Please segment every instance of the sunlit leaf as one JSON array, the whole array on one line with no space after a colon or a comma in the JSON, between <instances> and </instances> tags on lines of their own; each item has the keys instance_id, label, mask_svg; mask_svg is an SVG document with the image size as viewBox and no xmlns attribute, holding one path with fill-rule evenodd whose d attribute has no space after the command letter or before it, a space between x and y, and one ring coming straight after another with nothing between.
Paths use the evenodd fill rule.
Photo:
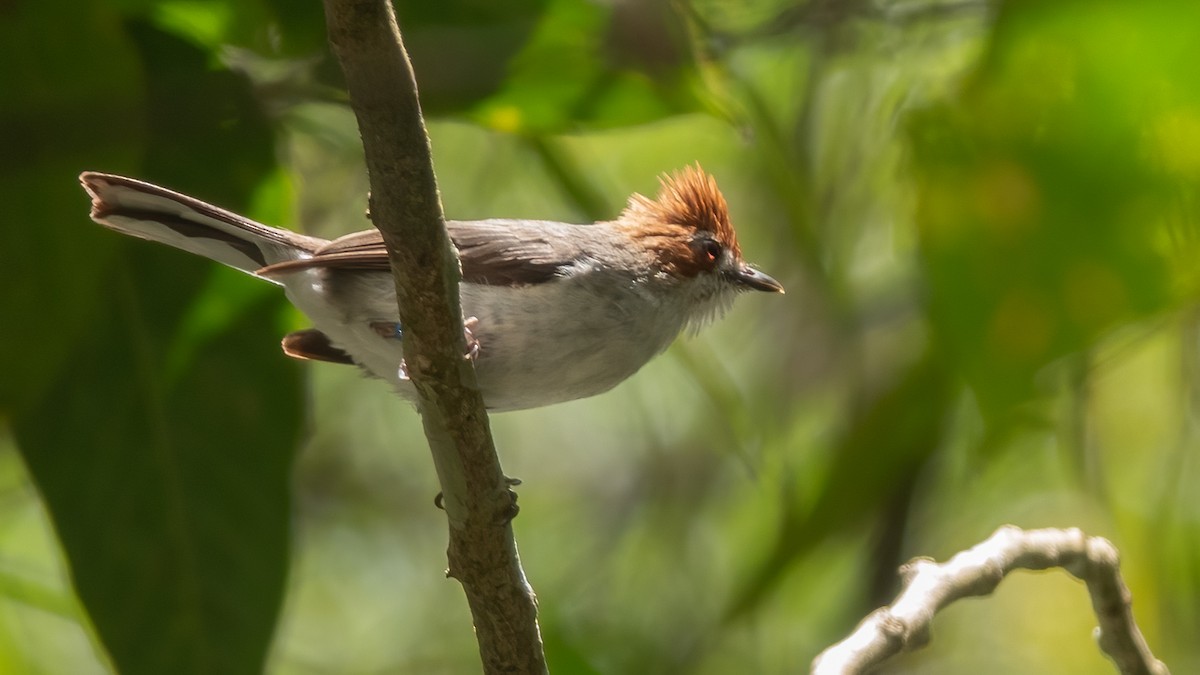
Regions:
<instances>
[{"instance_id":1,"label":"sunlit leaf","mask_svg":"<svg viewBox=\"0 0 1200 675\"><path fill-rule=\"evenodd\" d=\"M607 127L645 122L700 107L688 89L692 74L678 18L656 3L637 3L615 7L574 0L553 0L522 51L511 60L503 89L476 108L472 116L482 125L505 132L554 132L586 126Z\"/></svg>"}]
</instances>

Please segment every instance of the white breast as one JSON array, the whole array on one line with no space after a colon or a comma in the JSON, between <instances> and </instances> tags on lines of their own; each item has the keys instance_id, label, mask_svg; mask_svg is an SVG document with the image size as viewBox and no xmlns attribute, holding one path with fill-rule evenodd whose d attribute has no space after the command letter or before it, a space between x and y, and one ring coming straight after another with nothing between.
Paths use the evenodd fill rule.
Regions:
<instances>
[{"instance_id":1,"label":"white breast","mask_svg":"<svg viewBox=\"0 0 1200 675\"><path fill-rule=\"evenodd\" d=\"M598 394L622 382L670 344L687 321L675 303L664 303L660 294L648 291L644 284L615 284L587 274L524 287L499 287L465 283L460 287L464 316L479 319L474 333L480 347L475 369L486 404L495 411L536 407ZM391 276L383 273L355 274L353 282L331 290L321 270L308 270L285 279L289 299L341 348L374 375L390 382L399 394L411 400L416 395L411 384L397 375L403 349L399 340L382 337L370 326L373 321L396 321L395 299Z\"/></svg>"}]
</instances>

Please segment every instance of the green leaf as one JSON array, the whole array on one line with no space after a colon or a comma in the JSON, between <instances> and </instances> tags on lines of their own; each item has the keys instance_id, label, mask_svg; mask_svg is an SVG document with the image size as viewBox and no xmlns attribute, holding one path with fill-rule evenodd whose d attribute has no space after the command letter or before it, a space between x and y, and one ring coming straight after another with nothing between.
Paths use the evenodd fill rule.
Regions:
<instances>
[{"instance_id":1,"label":"green leaf","mask_svg":"<svg viewBox=\"0 0 1200 675\"><path fill-rule=\"evenodd\" d=\"M310 23L313 11L293 3L293 16L281 23L278 14L267 0L239 0L235 3L224 0L157 0L149 9L148 18L157 28L187 41L210 55L215 61L228 46L249 48L261 54L274 54L297 47L294 32L300 32L298 18ZM309 49L319 46L311 43L306 37L299 42Z\"/></svg>"},{"instance_id":2,"label":"green leaf","mask_svg":"<svg viewBox=\"0 0 1200 675\"><path fill-rule=\"evenodd\" d=\"M186 188L188 192L228 208L239 207L238 200L256 189L275 168L274 133L246 77L226 70L213 69L207 54L191 43L143 22L135 21L128 25L129 34L139 49L146 72L146 108L148 140L140 177L175 188Z\"/></svg>"},{"instance_id":3,"label":"green leaf","mask_svg":"<svg viewBox=\"0 0 1200 675\"><path fill-rule=\"evenodd\" d=\"M206 51L143 22L124 23L112 12L64 12L35 4L21 4L22 22L0 44L23 51L0 67L20 102L1 111L7 149L0 193L10 205L13 228L4 228L2 282L21 293L4 294L0 307L11 330L1 331L0 403L11 415L17 443L62 542L76 590L115 666L123 673L260 673L281 601L288 557L288 477L302 415L296 367L278 353L277 316L284 303L279 293L264 295L251 279L213 275L213 265L174 251L122 238L87 222L87 201L75 178L83 168L124 172L183 188L237 210L274 167L273 135L244 77L214 68ZM45 38L49 34L71 43L73 50ZM79 68L90 60L105 68Z\"/></svg>"},{"instance_id":4,"label":"green leaf","mask_svg":"<svg viewBox=\"0 0 1200 675\"><path fill-rule=\"evenodd\" d=\"M142 83L134 50L119 29L119 17L98 3L82 3L66 13L52 3L21 3L6 10L5 20L0 23L0 82L4 82L0 119L0 202L4 205L0 229L0 308L0 411L17 411L39 399L78 341L85 338L99 317L96 299L103 291L100 280L111 260L115 240L104 236L87 222L87 202L75 178L93 157L104 156L127 164L143 145ZM103 63L103 68L81 68L80 63Z\"/></svg>"},{"instance_id":5,"label":"green leaf","mask_svg":"<svg viewBox=\"0 0 1200 675\"><path fill-rule=\"evenodd\" d=\"M479 123L504 132L545 133L575 129L581 126L606 127L642 123L699 108L690 86L693 71L678 17L657 3L634 3L627 6L613 7L573 0L553 0L525 45L509 64L508 73L501 91L478 106L471 116Z\"/></svg>"},{"instance_id":6,"label":"green leaf","mask_svg":"<svg viewBox=\"0 0 1200 675\"><path fill-rule=\"evenodd\" d=\"M67 554L75 586L115 664L123 675L174 673L260 673L283 594L289 551L289 473L301 419L298 368L279 353L274 319L282 305L279 297L259 301L221 334L210 338L173 387L166 381L165 360L182 307L180 301L195 295L208 271L208 263L187 261L179 253L141 245L110 285L104 322L98 323L40 405L16 421L16 438Z\"/></svg>"}]
</instances>

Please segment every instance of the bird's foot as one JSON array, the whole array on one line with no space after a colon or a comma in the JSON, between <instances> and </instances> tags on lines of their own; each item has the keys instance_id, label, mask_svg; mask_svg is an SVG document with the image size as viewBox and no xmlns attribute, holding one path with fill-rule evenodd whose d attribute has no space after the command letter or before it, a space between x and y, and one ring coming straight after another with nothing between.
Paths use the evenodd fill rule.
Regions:
<instances>
[{"instance_id":1,"label":"bird's foot","mask_svg":"<svg viewBox=\"0 0 1200 675\"><path fill-rule=\"evenodd\" d=\"M480 352L480 343L474 334L473 329L478 326L479 322L478 317L470 316L464 322L464 335L466 346L465 358L473 362L476 360Z\"/></svg>"},{"instance_id":2,"label":"bird's foot","mask_svg":"<svg viewBox=\"0 0 1200 675\"><path fill-rule=\"evenodd\" d=\"M507 526L519 514L520 508L517 502L518 498L517 492L513 488L523 483L519 478L515 478L504 476L505 490L511 501L500 517L500 523Z\"/></svg>"},{"instance_id":3,"label":"bird's foot","mask_svg":"<svg viewBox=\"0 0 1200 675\"><path fill-rule=\"evenodd\" d=\"M500 516L499 524L506 525L512 521L519 513L520 509L517 502L518 498L516 491L512 489L522 483L521 479L504 476L504 488L510 502L504 509ZM439 491L435 496L433 502L436 508L445 510L444 493Z\"/></svg>"},{"instance_id":4,"label":"bird's foot","mask_svg":"<svg viewBox=\"0 0 1200 675\"><path fill-rule=\"evenodd\" d=\"M473 330L478 325L479 321L477 317L471 316L464 321L464 336L466 344L466 350L463 357L473 362L477 359L480 352L480 342L475 336ZM386 339L402 340L403 334L401 323L392 321L374 321L369 324L370 328L379 336ZM405 381L410 379L406 363L401 358L397 373L399 379Z\"/></svg>"}]
</instances>

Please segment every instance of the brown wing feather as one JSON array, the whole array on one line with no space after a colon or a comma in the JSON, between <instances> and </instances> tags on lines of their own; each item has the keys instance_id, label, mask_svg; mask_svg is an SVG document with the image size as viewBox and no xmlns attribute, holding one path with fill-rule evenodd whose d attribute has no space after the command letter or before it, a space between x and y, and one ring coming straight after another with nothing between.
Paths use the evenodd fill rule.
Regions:
<instances>
[{"instance_id":1,"label":"brown wing feather","mask_svg":"<svg viewBox=\"0 0 1200 675\"><path fill-rule=\"evenodd\" d=\"M465 281L481 284L511 286L543 283L554 278L562 268L578 260L584 251L582 243L591 227L542 221L490 220L486 221L448 221L447 226L450 236L458 251ZM317 249L310 258L288 261L263 268L256 273L267 276L320 267L342 269L386 271L390 269L386 250L379 230L368 230L345 235Z\"/></svg>"},{"instance_id":2,"label":"brown wing feather","mask_svg":"<svg viewBox=\"0 0 1200 675\"><path fill-rule=\"evenodd\" d=\"M561 270L579 260L583 253L581 241L589 227L542 221L515 221L494 220L455 224L449 228L450 235L459 252L464 280L472 283L514 286L544 283L558 276Z\"/></svg>"},{"instance_id":3,"label":"brown wing feather","mask_svg":"<svg viewBox=\"0 0 1200 675\"><path fill-rule=\"evenodd\" d=\"M378 254L381 250L386 259L386 253L381 232L376 229L369 229L344 235L328 242L316 250L316 255L332 254L346 252L368 252Z\"/></svg>"}]
</instances>

